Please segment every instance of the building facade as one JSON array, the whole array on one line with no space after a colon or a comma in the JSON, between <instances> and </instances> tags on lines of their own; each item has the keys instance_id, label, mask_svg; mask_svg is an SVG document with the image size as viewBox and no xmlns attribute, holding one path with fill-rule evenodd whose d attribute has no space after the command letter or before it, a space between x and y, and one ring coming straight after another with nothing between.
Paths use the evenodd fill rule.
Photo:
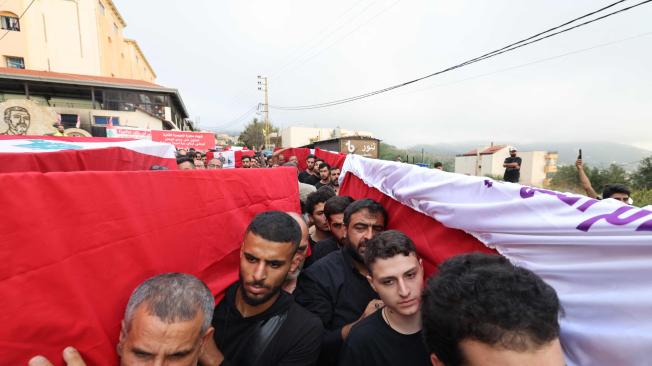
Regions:
<instances>
[{"instance_id":1,"label":"building facade","mask_svg":"<svg viewBox=\"0 0 652 366\"><path fill-rule=\"evenodd\" d=\"M1 63L3 67L76 74L133 79L154 82L157 76L136 41L124 37L123 33L126 23L116 7L111 0L8 0L0 2L0 37L3 37L0 46Z\"/></svg>"},{"instance_id":2,"label":"building facade","mask_svg":"<svg viewBox=\"0 0 652 366\"><path fill-rule=\"evenodd\" d=\"M283 148L294 147L300 147L308 145L314 142L344 137L355 136L373 137L372 132L362 131L347 130L339 128L317 128L292 126L285 128L281 131L281 140Z\"/></svg>"},{"instance_id":3,"label":"building facade","mask_svg":"<svg viewBox=\"0 0 652 366\"><path fill-rule=\"evenodd\" d=\"M510 146L504 145L497 145L472 150L464 154L456 156L455 161L455 173L476 176L481 176L502 177L504 173L505 169L503 165L505 158L509 157L509 150ZM546 187L549 183L550 179L557 169L557 160L558 156L557 152L535 151L526 152L520 150L517 154L522 160L520 172L520 184L539 187Z\"/></svg>"},{"instance_id":4,"label":"building facade","mask_svg":"<svg viewBox=\"0 0 652 366\"><path fill-rule=\"evenodd\" d=\"M0 113L4 115L4 119L0 126L0 134L40 135L54 132L53 124L62 123L67 129L77 127L89 135L101 137L106 136L106 129L109 125L156 130L177 130L194 131L194 125L188 118L188 113L178 91L145 81L108 77L68 74L8 68L0 68ZM24 117L20 123L11 120L13 111L19 111ZM25 127L19 128L2 128L17 123Z\"/></svg>"}]
</instances>

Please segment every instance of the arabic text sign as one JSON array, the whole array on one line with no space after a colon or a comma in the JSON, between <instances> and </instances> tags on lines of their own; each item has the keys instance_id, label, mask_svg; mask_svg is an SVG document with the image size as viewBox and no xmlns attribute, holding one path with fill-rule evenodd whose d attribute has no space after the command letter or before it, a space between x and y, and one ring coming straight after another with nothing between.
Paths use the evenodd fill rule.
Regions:
<instances>
[{"instance_id":1,"label":"arabic text sign","mask_svg":"<svg viewBox=\"0 0 652 366\"><path fill-rule=\"evenodd\" d=\"M107 137L122 138L147 139L151 139L151 130L146 129L142 129L121 127L107 127L106 131L107 133Z\"/></svg>"},{"instance_id":2,"label":"arabic text sign","mask_svg":"<svg viewBox=\"0 0 652 366\"><path fill-rule=\"evenodd\" d=\"M368 140L346 139L348 140L343 140L342 153L354 154L361 155L367 157L374 158L378 158L378 148L377 150L378 140Z\"/></svg>"},{"instance_id":3,"label":"arabic text sign","mask_svg":"<svg viewBox=\"0 0 652 366\"><path fill-rule=\"evenodd\" d=\"M151 135L153 141L164 142L172 144L177 148L184 148L186 149L193 148L197 150L207 150L215 147L214 135L211 133L206 133L183 131L173 131L171 130L167 131L153 130Z\"/></svg>"}]
</instances>

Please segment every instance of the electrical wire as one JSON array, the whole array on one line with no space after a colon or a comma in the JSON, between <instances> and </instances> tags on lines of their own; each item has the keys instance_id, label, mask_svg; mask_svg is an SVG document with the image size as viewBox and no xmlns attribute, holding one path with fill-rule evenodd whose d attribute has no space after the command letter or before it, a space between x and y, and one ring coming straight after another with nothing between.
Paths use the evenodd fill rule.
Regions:
<instances>
[{"instance_id":1,"label":"electrical wire","mask_svg":"<svg viewBox=\"0 0 652 366\"><path fill-rule=\"evenodd\" d=\"M619 4L627 0L621 0L614 3L544 31L519 41L461 63L419 78L367 93L347 98L317 104L298 106L278 106L270 105L270 108L278 110L303 110L324 108L351 102L369 97L396 89L454 70L504 53L513 51L517 49L569 31L595 22L620 13L624 12L651 2L652 0L646 0L641 2L584 22L576 25L556 32L550 33L571 24L579 20L589 17ZM544 37L539 37L547 33Z\"/></svg>"},{"instance_id":2,"label":"electrical wire","mask_svg":"<svg viewBox=\"0 0 652 366\"><path fill-rule=\"evenodd\" d=\"M214 127L210 127L214 130L218 130L227 127L233 126L243 121L259 108L260 104L254 106L248 110L238 117L230 121L231 122L224 123Z\"/></svg>"},{"instance_id":3,"label":"electrical wire","mask_svg":"<svg viewBox=\"0 0 652 366\"><path fill-rule=\"evenodd\" d=\"M282 65L265 74L272 78L287 71L286 69L306 54L317 48L322 41L327 39L343 27L347 25L346 19L354 20L365 12L375 2L373 0L351 18L347 15L365 0L358 0L337 17L338 21L332 22L318 32L307 41L287 54L283 59ZM233 105L245 96L254 96L253 92L247 87L237 91L227 104L226 107ZM330 30L334 24L337 27L333 30Z\"/></svg>"}]
</instances>

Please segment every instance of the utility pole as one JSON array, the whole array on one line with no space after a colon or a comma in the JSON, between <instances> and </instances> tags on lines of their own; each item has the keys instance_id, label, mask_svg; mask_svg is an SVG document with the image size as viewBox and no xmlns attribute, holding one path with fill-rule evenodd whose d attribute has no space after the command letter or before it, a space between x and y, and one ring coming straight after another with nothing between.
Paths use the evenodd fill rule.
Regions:
<instances>
[{"instance_id":1,"label":"utility pole","mask_svg":"<svg viewBox=\"0 0 652 366\"><path fill-rule=\"evenodd\" d=\"M258 90L263 91L264 93L264 102L262 105L264 109L260 112L264 112L264 142L266 150L271 150L271 145L269 136L271 131L269 117L268 91L268 78L258 75Z\"/></svg>"}]
</instances>

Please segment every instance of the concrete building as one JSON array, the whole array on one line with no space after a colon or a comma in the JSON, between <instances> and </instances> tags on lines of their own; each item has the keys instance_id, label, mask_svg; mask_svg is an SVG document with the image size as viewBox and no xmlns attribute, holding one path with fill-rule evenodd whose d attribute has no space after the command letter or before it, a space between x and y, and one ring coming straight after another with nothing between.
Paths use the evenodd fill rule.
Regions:
<instances>
[{"instance_id":1,"label":"concrete building","mask_svg":"<svg viewBox=\"0 0 652 366\"><path fill-rule=\"evenodd\" d=\"M8 68L0 68L0 115L4 115L4 122L0 121L0 134L22 134L39 135L55 131L52 125L60 121L67 128L74 128L78 121L81 128L77 133L90 136L106 136L106 129L110 119L112 125L117 126L156 130L194 130L194 124L187 119L189 114L177 90L164 87L147 81L106 77L58 73ZM14 111L19 111L29 122L19 129L3 128L3 125L11 125L12 121L6 119Z\"/></svg>"},{"instance_id":2,"label":"concrete building","mask_svg":"<svg viewBox=\"0 0 652 366\"><path fill-rule=\"evenodd\" d=\"M308 145L314 142L319 141L343 137L356 136L373 137L372 132L362 131L346 130L338 127L336 128L322 128L300 127L295 126L284 128L281 132L282 147L299 147Z\"/></svg>"},{"instance_id":3,"label":"concrete building","mask_svg":"<svg viewBox=\"0 0 652 366\"><path fill-rule=\"evenodd\" d=\"M195 129L188 112L177 90L154 84L156 75L136 41L124 38L123 33L126 22L111 0L5 0L0 3L0 111L5 118L0 121L0 134L43 134L54 132L53 124L61 122L67 129L65 133L83 135L106 136L108 125L148 130L180 130L191 131Z\"/></svg>"},{"instance_id":4,"label":"concrete building","mask_svg":"<svg viewBox=\"0 0 652 366\"><path fill-rule=\"evenodd\" d=\"M127 24L111 0L74 0L70 1L54 0L7 0L0 3L0 36L0 51L2 66L13 68L140 80L154 82L157 76L136 41L125 38L122 33Z\"/></svg>"},{"instance_id":5,"label":"concrete building","mask_svg":"<svg viewBox=\"0 0 652 366\"><path fill-rule=\"evenodd\" d=\"M464 154L456 156L455 161L455 173L477 176L481 176L502 177L505 170L503 166L504 161L509 155L509 150L510 146L504 145L497 145L472 150ZM527 152L523 151L519 151L517 156L521 157L522 161L520 173L520 184L532 186L543 187L548 185L550 179L557 169L557 160L558 156L556 152L534 151Z\"/></svg>"}]
</instances>

